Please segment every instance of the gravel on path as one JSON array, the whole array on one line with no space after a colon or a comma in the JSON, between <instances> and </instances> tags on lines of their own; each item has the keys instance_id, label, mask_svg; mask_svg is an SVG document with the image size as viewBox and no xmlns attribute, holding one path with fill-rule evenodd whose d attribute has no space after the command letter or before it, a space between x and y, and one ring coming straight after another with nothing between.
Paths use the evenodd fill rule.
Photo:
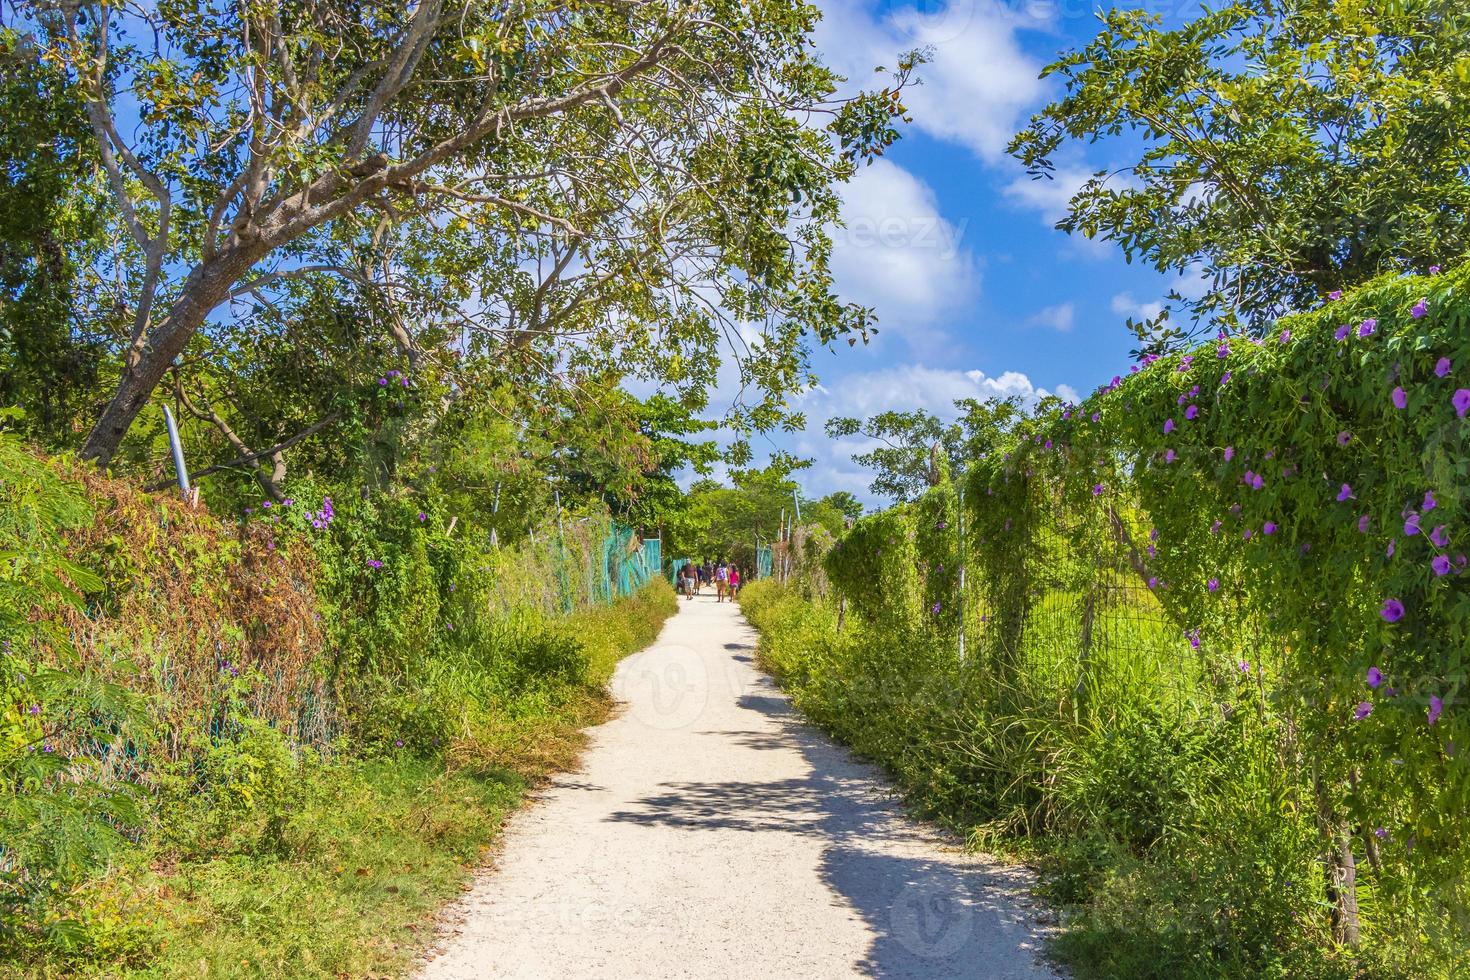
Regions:
<instances>
[{"instance_id":1,"label":"gravel on path","mask_svg":"<svg viewBox=\"0 0 1470 980\"><path fill-rule=\"evenodd\" d=\"M783 693L753 663L755 636L735 605L704 596L681 604L653 646L624 660L613 679L613 692L625 704L617 717L594 730L579 772L556 778L509 824L498 859L452 911L438 946L421 969L421 980L466 980L489 977L890 977L1040 980L1057 976L1041 957L1049 916L1029 895L1029 873L964 850L937 830L905 816L883 776L804 722Z\"/></svg>"}]
</instances>

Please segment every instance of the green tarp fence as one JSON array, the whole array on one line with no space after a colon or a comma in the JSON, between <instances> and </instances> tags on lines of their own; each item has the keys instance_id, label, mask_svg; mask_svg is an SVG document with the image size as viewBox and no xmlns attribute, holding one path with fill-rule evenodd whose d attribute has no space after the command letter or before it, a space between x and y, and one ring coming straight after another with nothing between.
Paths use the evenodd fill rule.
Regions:
<instances>
[{"instance_id":1,"label":"green tarp fence","mask_svg":"<svg viewBox=\"0 0 1470 980\"><path fill-rule=\"evenodd\" d=\"M773 553L771 548L767 546L761 546L756 549L756 570L755 579L767 578L773 574Z\"/></svg>"},{"instance_id":2,"label":"green tarp fence","mask_svg":"<svg viewBox=\"0 0 1470 980\"><path fill-rule=\"evenodd\" d=\"M638 539L635 529L619 524L603 525L606 529L598 541L599 529L595 523L580 523L560 534L552 547L552 572L555 577L561 608L568 612L584 604L605 604L636 591L659 572L661 561L661 542L657 539Z\"/></svg>"}]
</instances>

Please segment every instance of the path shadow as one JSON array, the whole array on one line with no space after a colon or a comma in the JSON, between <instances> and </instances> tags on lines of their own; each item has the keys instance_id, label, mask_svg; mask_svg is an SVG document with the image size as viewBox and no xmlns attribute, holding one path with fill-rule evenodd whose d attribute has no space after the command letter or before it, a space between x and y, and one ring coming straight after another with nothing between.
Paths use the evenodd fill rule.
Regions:
<instances>
[{"instance_id":1,"label":"path shadow","mask_svg":"<svg viewBox=\"0 0 1470 980\"><path fill-rule=\"evenodd\" d=\"M1020 949L1029 949L1031 909L1021 875L935 857L936 834L903 817L886 783L873 767L858 761L805 722L767 677L760 683L768 692L741 696L737 705L766 719L767 725L749 730L701 733L728 737L751 748L799 750L811 768L806 777L769 781L668 782L632 807L609 815L608 820L688 829L798 834L826 842L820 873L835 899L860 914L875 938L853 967L871 976L894 978L984 978L988 980L1031 980L1052 975ZM876 849L879 841L897 849L897 854Z\"/></svg>"}]
</instances>

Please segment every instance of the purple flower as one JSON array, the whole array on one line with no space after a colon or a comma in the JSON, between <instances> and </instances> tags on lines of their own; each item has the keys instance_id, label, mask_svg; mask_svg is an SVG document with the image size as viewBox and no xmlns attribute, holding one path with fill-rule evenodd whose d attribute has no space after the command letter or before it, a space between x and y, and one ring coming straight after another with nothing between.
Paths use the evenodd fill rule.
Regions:
<instances>
[{"instance_id":1,"label":"purple flower","mask_svg":"<svg viewBox=\"0 0 1470 980\"><path fill-rule=\"evenodd\" d=\"M263 509L267 509L268 510L272 508L273 504L271 501L267 500L263 501L261 505Z\"/></svg>"},{"instance_id":2,"label":"purple flower","mask_svg":"<svg viewBox=\"0 0 1470 980\"><path fill-rule=\"evenodd\" d=\"M1156 557L1157 553L1156 546L1153 544L1149 544L1146 549L1148 556L1152 558Z\"/></svg>"},{"instance_id":3,"label":"purple flower","mask_svg":"<svg viewBox=\"0 0 1470 980\"><path fill-rule=\"evenodd\" d=\"M1360 533L1365 533L1368 531L1370 523L1370 515L1361 515L1358 521L1358 529Z\"/></svg>"},{"instance_id":4,"label":"purple flower","mask_svg":"<svg viewBox=\"0 0 1470 980\"><path fill-rule=\"evenodd\" d=\"M1339 326L1334 335L1336 340L1341 341L1346 339L1350 332L1351 328L1349 324L1344 324Z\"/></svg>"},{"instance_id":5,"label":"purple flower","mask_svg":"<svg viewBox=\"0 0 1470 980\"><path fill-rule=\"evenodd\" d=\"M1211 529L1211 534L1218 534L1222 526L1222 521L1217 520L1212 523Z\"/></svg>"},{"instance_id":6,"label":"purple flower","mask_svg":"<svg viewBox=\"0 0 1470 980\"><path fill-rule=\"evenodd\" d=\"M1219 384L1223 386L1229 381L1232 375L1230 371L1226 371L1221 376Z\"/></svg>"},{"instance_id":7,"label":"purple flower","mask_svg":"<svg viewBox=\"0 0 1470 980\"><path fill-rule=\"evenodd\" d=\"M388 383L388 379L386 377L378 379L378 386L386 386Z\"/></svg>"},{"instance_id":8,"label":"purple flower","mask_svg":"<svg viewBox=\"0 0 1470 980\"><path fill-rule=\"evenodd\" d=\"M1360 338L1365 338L1372 335L1376 330L1376 319L1368 318L1361 322L1358 329L1358 334Z\"/></svg>"},{"instance_id":9,"label":"purple flower","mask_svg":"<svg viewBox=\"0 0 1470 980\"><path fill-rule=\"evenodd\" d=\"M1235 450L1233 446L1226 446L1223 455L1226 462L1231 460L1235 454Z\"/></svg>"},{"instance_id":10,"label":"purple flower","mask_svg":"<svg viewBox=\"0 0 1470 980\"><path fill-rule=\"evenodd\" d=\"M1253 489L1259 490L1263 488L1265 484L1264 478L1261 474L1253 474L1250 484Z\"/></svg>"},{"instance_id":11,"label":"purple flower","mask_svg":"<svg viewBox=\"0 0 1470 980\"><path fill-rule=\"evenodd\" d=\"M1429 705L1427 722L1430 726L1435 725L1443 710L1443 703L1442 699L1435 695L1431 695L1429 699Z\"/></svg>"},{"instance_id":12,"label":"purple flower","mask_svg":"<svg viewBox=\"0 0 1470 980\"><path fill-rule=\"evenodd\" d=\"M1249 674L1251 669L1249 662L1245 660L1238 661L1238 669L1243 674Z\"/></svg>"},{"instance_id":13,"label":"purple flower","mask_svg":"<svg viewBox=\"0 0 1470 980\"><path fill-rule=\"evenodd\" d=\"M1166 463L1172 463L1176 458L1175 450L1171 448L1167 450L1166 449L1165 458Z\"/></svg>"},{"instance_id":14,"label":"purple flower","mask_svg":"<svg viewBox=\"0 0 1470 980\"><path fill-rule=\"evenodd\" d=\"M1389 833L1384 827L1378 827L1373 832L1376 837L1380 840L1388 839Z\"/></svg>"},{"instance_id":15,"label":"purple flower","mask_svg":"<svg viewBox=\"0 0 1470 980\"><path fill-rule=\"evenodd\" d=\"M1445 529L1445 525L1437 525L1431 532L1429 536L1432 543L1437 547L1444 548L1448 546L1449 539Z\"/></svg>"},{"instance_id":16,"label":"purple flower","mask_svg":"<svg viewBox=\"0 0 1470 980\"><path fill-rule=\"evenodd\" d=\"M417 519L421 522L426 521L427 517L425 512L420 511L417 516Z\"/></svg>"},{"instance_id":17,"label":"purple flower","mask_svg":"<svg viewBox=\"0 0 1470 980\"><path fill-rule=\"evenodd\" d=\"M1156 542L1159 538L1160 534L1157 528L1151 528L1149 534L1149 539Z\"/></svg>"},{"instance_id":18,"label":"purple flower","mask_svg":"<svg viewBox=\"0 0 1470 980\"><path fill-rule=\"evenodd\" d=\"M1173 418L1168 418L1163 426L1163 433L1166 434L1170 433L1175 430L1176 426Z\"/></svg>"},{"instance_id":19,"label":"purple flower","mask_svg":"<svg viewBox=\"0 0 1470 980\"><path fill-rule=\"evenodd\" d=\"M1377 689L1382 682L1383 678L1381 670L1376 666L1371 666L1367 672L1367 683L1370 688Z\"/></svg>"},{"instance_id":20,"label":"purple flower","mask_svg":"<svg viewBox=\"0 0 1470 980\"><path fill-rule=\"evenodd\" d=\"M1452 403L1456 411L1457 417L1463 418L1470 409L1470 389L1462 389L1457 389L1452 398Z\"/></svg>"},{"instance_id":21,"label":"purple flower","mask_svg":"<svg viewBox=\"0 0 1470 980\"><path fill-rule=\"evenodd\" d=\"M1094 412L1091 417L1091 421L1095 423L1099 421L1100 417L1100 413Z\"/></svg>"},{"instance_id":22,"label":"purple flower","mask_svg":"<svg viewBox=\"0 0 1470 980\"><path fill-rule=\"evenodd\" d=\"M1392 401L1395 407L1399 409L1405 409L1407 402L1407 395L1405 391L1400 385L1393 389L1392 396Z\"/></svg>"},{"instance_id":23,"label":"purple flower","mask_svg":"<svg viewBox=\"0 0 1470 980\"><path fill-rule=\"evenodd\" d=\"M941 602L936 601L931 608L931 613L938 615L941 612L942 606Z\"/></svg>"},{"instance_id":24,"label":"purple flower","mask_svg":"<svg viewBox=\"0 0 1470 980\"><path fill-rule=\"evenodd\" d=\"M1452 569L1450 559L1444 555L1439 555L1431 560L1431 566L1436 576L1443 576L1449 574Z\"/></svg>"},{"instance_id":25,"label":"purple flower","mask_svg":"<svg viewBox=\"0 0 1470 980\"><path fill-rule=\"evenodd\" d=\"M1207 583L1207 590L1211 593L1216 592L1219 588L1220 583L1217 577L1211 577Z\"/></svg>"},{"instance_id":26,"label":"purple flower","mask_svg":"<svg viewBox=\"0 0 1470 980\"><path fill-rule=\"evenodd\" d=\"M1355 720L1363 720L1370 716L1373 710L1373 705L1365 701L1359 703L1356 707L1354 713Z\"/></svg>"},{"instance_id":27,"label":"purple flower","mask_svg":"<svg viewBox=\"0 0 1470 980\"><path fill-rule=\"evenodd\" d=\"M1198 414L1198 408L1194 405L1189 405L1185 412L1185 418L1188 420L1192 420L1196 418Z\"/></svg>"},{"instance_id":28,"label":"purple flower","mask_svg":"<svg viewBox=\"0 0 1470 980\"><path fill-rule=\"evenodd\" d=\"M1421 511L1426 513L1434 509L1437 505L1437 501L1432 491L1427 491L1424 496L1421 507Z\"/></svg>"},{"instance_id":29,"label":"purple flower","mask_svg":"<svg viewBox=\"0 0 1470 980\"><path fill-rule=\"evenodd\" d=\"M1292 335L1290 330L1283 330L1280 336L1279 342L1284 344L1290 341Z\"/></svg>"},{"instance_id":30,"label":"purple flower","mask_svg":"<svg viewBox=\"0 0 1470 980\"><path fill-rule=\"evenodd\" d=\"M1243 540L1250 540L1253 536L1253 532L1250 528L1243 531Z\"/></svg>"},{"instance_id":31,"label":"purple flower","mask_svg":"<svg viewBox=\"0 0 1470 980\"><path fill-rule=\"evenodd\" d=\"M1104 491L1104 485L1100 483L1093 485L1092 492L1094 496L1100 496Z\"/></svg>"},{"instance_id":32,"label":"purple flower","mask_svg":"<svg viewBox=\"0 0 1470 980\"><path fill-rule=\"evenodd\" d=\"M1452 361L1447 357L1441 357L1438 360L1434 369L1436 376L1443 378L1452 372Z\"/></svg>"},{"instance_id":33,"label":"purple flower","mask_svg":"<svg viewBox=\"0 0 1470 980\"><path fill-rule=\"evenodd\" d=\"M1421 529L1419 524L1420 518L1418 514L1411 512L1406 519L1403 528L1403 530L1406 536L1413 536L1419 534Z\"/></svg>"},{"instance_id":34,"label":"purple flower","mask_svg":"<svg viewBox=\"0 0 1470 980\"><path fill-rule=\"evenodd\" d=\"M367 564L374 569L379 569L383 566L383 562L381 560L373 559L368 559Z\"/></svg>"},{"instance_id":35,"label":"purple flower","mask_svg":"<svg viewBox=\"0 0 1470 980\"><path fill-rule=\"evenodd\" d=\"M1194 629L1186 633L1186 635L1192 648L1198 649L1200 645L1200 629Z\"/></svg>"},{"instance_id":36,"label":"purple flower","mask_svg":"<svg viewBox=\"0 0 1470 980\"><path fill-rule=\"evenodd\" d=\"M1272 522L1266 521L1263 527L1263 533L1266 535L1270 535L1274 534L1278 527L1278 525Z\"/></svg>"},{"instance_id":37,"label":"purple flower","mask_svg":"<svg viewBox=\"0 0 1470 980\"><path fill-rule=\"evenodd\" d=\"M1388 544L1385 554L1385 558L1391 558L1394 556L1396 548L1396 539L1391 539Z\"/></svg>"},{"instance_id":38,"label":"purple flower","mask_svg":"<svg viewBox=\"0 0 1470 980\"><path fill-rule=\"evenodd\" d=\"M1415 303L1411 309L1411 316L1415 319L1422 319L1427 313L1427 303L1426 299L1422 298Z\"/></svg>"},{"instance_id":39,"label":"purple flower","mask_svg":"<svg viewBox=\"0 0 1470 980\"><path fill-rule=\"evenodd\" d=\"M1342 290L1335 290L1330 292L1327 297L1329 301L1335 301L1340 299L1342 295Z\"/></svg>"},{"instance_id":40,"label":"purple flower","mask_svg":"<svg viewBox=\"0 0 1470 980\"><path fill-rule=\"evenodd\" d=\"M1336 439L1338 445L1345 446L1350 442L1352 437L1350 432L1343 430L1337 434Z\"/></svg>"},{"instance_id":41,"label":"purple flower","mask_svg":"<svg viewBox=\"0 0 1470 980\"><path fill-rule=\"evenodd\" d=\"M1350 484L1343 483L1336 499L1341 502L1355 498Z\"/></svg>"},{"instance_id":42,"label":"purple flower","mask_svg":"<svg viewBox=\"0 0 1470 980\"><path fill-rule=\"evenodd\" d=\"M1228 343L1220 343L1217 348L1217 357L1222 359L1226 358L1231 354L1231 350Z\"/></svg>"},{"instance_id":43,"label":"purple flower","mask_svg":"<svg viewBox=\"0 0 1470 980\"><path fill-rule=\"evenodd\" d=\"M1384 601L1380 614L1383 619L1387 622L1392 623L1399 621L1405 614L1405 608L1402 602L1395 598L1389 598Z\"/></svg>"},{"instance_id":44,"label":"purple flower","mask_svg":"<svg viewBox=\"0 0 1470 980\"><path fill-rule=\"evenodd\" d=\"M1152 590L1156 589L1158 582L1157 577L1150 577L1147 582L1148 587Z\"/></svg>"},{"instance_id":45,"label":"purple flower","mask_svg":"<svg viewBox=\"0 0 1470 980\"><path fill-rule=\"evenodd\" d=\"M404 743L402 739L396 739L394 743L396 747L403 747Z\"/></svg>"}]
</instances>

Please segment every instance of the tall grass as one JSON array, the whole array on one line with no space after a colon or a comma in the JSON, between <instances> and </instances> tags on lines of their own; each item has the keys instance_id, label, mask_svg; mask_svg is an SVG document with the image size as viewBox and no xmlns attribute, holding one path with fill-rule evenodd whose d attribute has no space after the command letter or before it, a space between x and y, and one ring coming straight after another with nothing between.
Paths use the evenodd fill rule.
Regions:
<instances>
[{"instance_id":1,"label":"tall grass","mask_svg":"<svg viewBox=\"0 0 1470 980\"><path fill-rule=\"evenodd\" d=\"M741 608L760 632L759 660L789 691L798 707L845 743L888 768L918 810L966 834L974 845L1027 855L1043 867L1046 894L1064 910L1067 927L1057 948L1082 977L1448 977L1464 975L1463 941L1379 933L1360 950L1335 949L1324 929L1318 833L1311 808L1298 799L1279 753L1289 734L1266 703L1261 684L1225 663L1181 671L1178 639L1156 623L1149 608L1116 609L1113 642L1097 645L1080 688L1076 657L1047 656L1076 635L1077 598L1060 592L1037 603L1013 683L1002 686L984 650L961 663L950 640L931 631L876 628L848 610L839 629L835 600L803 597L765 580L742 590ZM1375 916L1372 891L1365 891L1364 918Z\"/></svg>"},{"instance_id":2,"label":"tall grass","mask_svg":"<svg viewBox=\"0 0 1470 980\"><path fill-rule=\"evenodd\" d=\"M154 497L68 462L41 459L0 431L0 436L0 780L0 971L8 975L333 976L394 970L410 956L420 919L460 883L525 787L575 759L583 728L606 715L606 681L618 658L650 642L675 606L671 588L660 578L613 602L635 545L596 514L526 548L498 548L476 528L436 521L405 498L362 498L322 521L319 505L271 508L267 518L226 522L174 500Z\"/></svg>"}]
</instances>

